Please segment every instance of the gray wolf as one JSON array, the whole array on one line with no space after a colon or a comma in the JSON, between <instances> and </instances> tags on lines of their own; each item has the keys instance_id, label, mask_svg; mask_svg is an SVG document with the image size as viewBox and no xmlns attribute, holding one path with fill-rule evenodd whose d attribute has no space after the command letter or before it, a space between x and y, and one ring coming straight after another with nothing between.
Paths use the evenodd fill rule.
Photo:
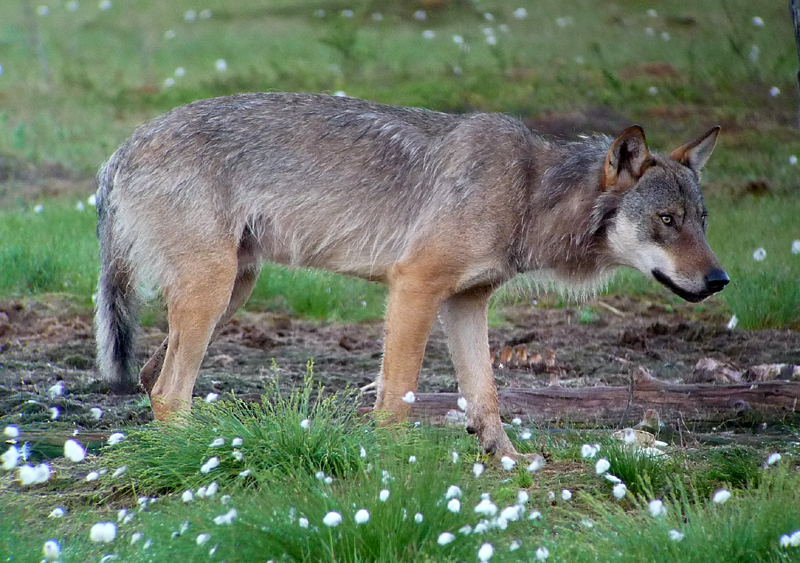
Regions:
<instances>
[{"instance_id":1,"label":"gray wolf","mask_svg":"<svg viewBox=\"0 0 800 563\"><path fill-rule=\"evenodd\" d=\"M593 136L574 142L547 140L508 115L483 113L457 115L377 104L350 98L317 95L272 93L239 95L199 101L177 108L138 128L99 171L97 191L101 264L96 316L99 365L104 377L120 391L135 388L134 351L139 287L153 282L161 288L168 308L169 336L141 372L157 420L188 411L198 370L215 328L226 321L247 301L264 261L331 271L388 285L384 354L375 409L389 413L390 420L403 421L411 408L401 398L416 388L426 342L437 313L447 335L461 393L467 400L468 431L476 434L483 448L499 456L516 454L501 425L487 339L487 308L490 296L500 286L522 272L577 292L591 292L618 266L629 266L651 276L685 299L696 302L722 289L729 280L705 240L706 214L698 177L716 142L718 126L665 156L649 151L642 128L633 125L617 137Z\"/></svg>"}]
</instances>

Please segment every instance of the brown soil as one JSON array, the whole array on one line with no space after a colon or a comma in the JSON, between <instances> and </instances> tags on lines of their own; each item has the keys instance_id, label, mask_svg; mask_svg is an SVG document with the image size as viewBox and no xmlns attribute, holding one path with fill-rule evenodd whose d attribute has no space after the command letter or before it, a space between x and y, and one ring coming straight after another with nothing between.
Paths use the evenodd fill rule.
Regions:
<instances>
[{"instance_id":1,"label":"brown soil","mask_svg":"<svg viewBox=\"0 0 800 563\"><path fill-rule=\"evenodd\" d=\"M588 323L580 323L582 307L516 306L502 310L507 323L490 331L492 347L525 345L533 353L553 349L563 386L625 385L634 366L645 365L658 378L672 382L684 382L699 358L711 357L741 368L764 363L800 363L800 333L793 331L757 331L727 330L723 316L713 312L714 305L697 314L692 306L681 304L669 307L641 299L603 297L601 301L617 311L589 302L595 314ZM62 411L58 421L86 429L116 428L127 423L137 424L152 418L143 395L118 396L107 393L94 367L94 344L89 313L76 313L60 302L28 303L9 301L0 303L0 425L15 424L45 428L51 425L48 408L56 406ZM302 380L308 362L313 359L315 379L331 390L363 386L373 381L381 363L382 327L380 322L343 325L311 322L273 313L240 313L209 348L196 385L195 396L204 397L209 393L256 394L277 376L288 386ZM457 391L457 384L441 327L436 325L430 337L420 379L420 392ZM494 372L498 387L531 387L548 385L549 375L538 369L497 367ZM142 364L166 336L163 330L149 326L141 331L140 359ZM47 389L63 380L64 395L51 399ZM93 420L89 410L97 405L105 411L101 420Z\"/></svg>"}]
</instances>

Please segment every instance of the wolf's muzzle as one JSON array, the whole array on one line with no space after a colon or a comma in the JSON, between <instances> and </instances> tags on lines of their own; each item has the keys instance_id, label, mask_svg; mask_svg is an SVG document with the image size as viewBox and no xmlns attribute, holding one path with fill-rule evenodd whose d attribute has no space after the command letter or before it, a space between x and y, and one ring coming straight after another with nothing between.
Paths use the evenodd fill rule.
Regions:
<instances>
[{"instance_id":1,"label":"wolf's muzzle","mask_svg":"<svg viewBox=\"0 0 800 563\"><path fill-rule=\"evenodd\" d=\"M710 293L715 293L720 291L729 283L730 279L724 270L717 268L708 273L705 277L705 283L707 288Z\"/></svg>"}]
</instances>

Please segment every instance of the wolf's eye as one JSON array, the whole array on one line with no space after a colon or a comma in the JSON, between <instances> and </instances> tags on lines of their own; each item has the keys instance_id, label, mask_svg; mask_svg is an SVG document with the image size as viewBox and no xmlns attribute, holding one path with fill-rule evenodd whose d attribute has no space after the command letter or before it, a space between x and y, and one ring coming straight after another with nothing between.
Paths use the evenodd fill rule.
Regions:
<instances>
[{"instance_id":1,"label":"wolf's eye","mask_svg":"<svg viewBox=\"0 0 800 563\"><path fill-rule=\"evenodd\" d=\"M661 215L660 217L662 221L665 225L672 225L673 223L673 217L670 215Z\"/></svg>"}]
</instances>

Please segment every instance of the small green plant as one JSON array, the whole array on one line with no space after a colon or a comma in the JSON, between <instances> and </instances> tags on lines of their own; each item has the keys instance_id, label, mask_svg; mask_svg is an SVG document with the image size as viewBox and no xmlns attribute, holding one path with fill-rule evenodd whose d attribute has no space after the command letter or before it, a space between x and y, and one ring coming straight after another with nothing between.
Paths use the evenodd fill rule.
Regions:
<instances>
[{"instance_id":1,"label":"small green plant","mask_svg":"<svg viewBox=\"0 0 800 563\"><path fill-rule=\"evenodd\" d=\"M598 457L603 457L609 461L610 465L608 472L622 480L630 492L636 495L649 495L660 494L670 486L678 468L678 463L664 456L655 457L647 454L640 449L630 447L619 442L612 442L602 446Z\"/></svg>"}]
</instances>

